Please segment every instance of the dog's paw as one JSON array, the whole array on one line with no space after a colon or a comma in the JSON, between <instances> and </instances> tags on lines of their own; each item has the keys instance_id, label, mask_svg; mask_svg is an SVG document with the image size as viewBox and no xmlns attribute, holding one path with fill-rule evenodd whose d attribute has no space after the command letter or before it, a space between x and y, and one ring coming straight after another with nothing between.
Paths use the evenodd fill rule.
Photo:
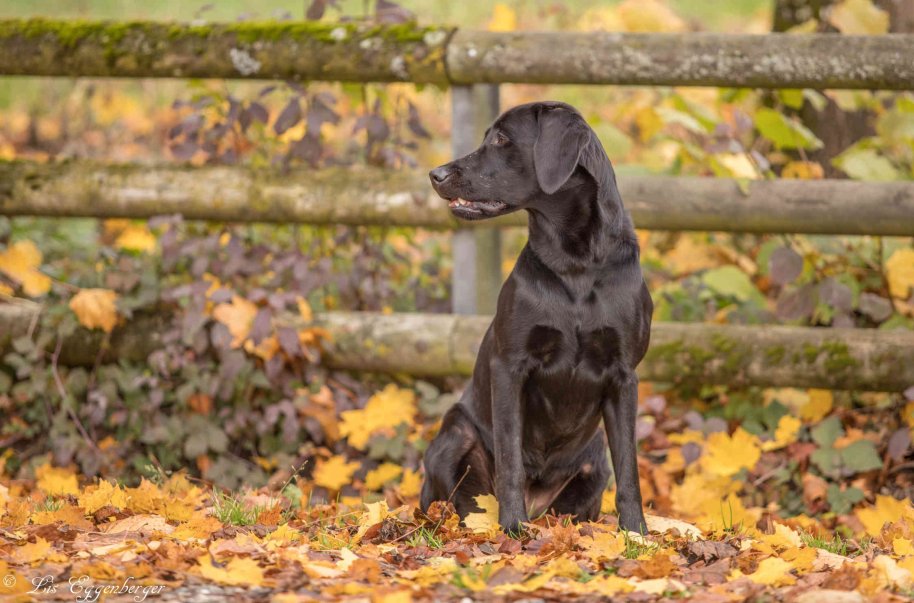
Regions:
<instances>
[{"instance_id":1,"label":"dog's paw","mask_svg":"<svg viewBox=\"0 0 914 603\"><path fill-rule=\"evenodd\" d=\"M630 531L640 534L647 534L648 531L643 513L640 510L636 513L622 513L619 517L619 526L621 530Z\"/></svg>"},{"instance_id":2,"label":"dog's paw","mask_svg":"<svg viewBox=\"0 0 914 603\"><path fill-rule=\"evenodd\" d=\"M506 514L499 517L499 523L504 533L505 533L513 537L523 534L525 530L524 523L529 522L525 513L517 513L515 514Z\"/></svg>"}]
</instances>

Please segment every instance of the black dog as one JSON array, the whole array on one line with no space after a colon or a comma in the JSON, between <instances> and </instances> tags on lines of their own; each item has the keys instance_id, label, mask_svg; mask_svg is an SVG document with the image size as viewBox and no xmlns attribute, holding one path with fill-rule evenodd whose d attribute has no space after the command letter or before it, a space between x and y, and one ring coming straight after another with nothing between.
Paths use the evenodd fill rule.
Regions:
<instances>
[{"instance_id":1,"label":"black dog","mask_svg":"<svg viewBox=\"0 0 914 603\"><path fill-rule=\"evenodd\" d=\"M652 304L639 264L639 245L630 219L623 207L613 169L595 133L573 107L556 101L516 106L495 120L477 151L429 172L433 187L459 219L484 219L523 209L529 212L529 240L499 295L496 315L482 342L471 383L458 403L447 412L440 431L426 453L421 505L425 511L434 500L452 500L461 517L478 510L473 497L493 492L499 502L499 522L504 530L517 530L522 522L549 510L584 520L596 520L610 473L599 423L605 424L617 486L616 503L622 529L645 530L637 466L635 432L638 380L634 370L648 349Z\"/></svg>"}]
</instances>

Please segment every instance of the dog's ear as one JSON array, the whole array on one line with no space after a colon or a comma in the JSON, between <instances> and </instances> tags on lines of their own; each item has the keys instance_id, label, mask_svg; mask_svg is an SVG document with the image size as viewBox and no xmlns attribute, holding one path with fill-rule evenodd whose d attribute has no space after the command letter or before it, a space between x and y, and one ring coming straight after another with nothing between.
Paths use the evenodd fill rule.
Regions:
<instances>
[{"instance_id":1,"label":"dog's ear","mask_svg":"<svg viewBox=\"0 0 914 603\"><path fill-rule=\"evenodd\" d=\"M537 180L540 187L546 194L553 194L570 178L578 164L583 150L590 137L590 130L580 115L566 109L559 108L543 110L539 115L538 124L539 129L537 139L534 145L534 163Z\"/></svg>"}]
</instances>

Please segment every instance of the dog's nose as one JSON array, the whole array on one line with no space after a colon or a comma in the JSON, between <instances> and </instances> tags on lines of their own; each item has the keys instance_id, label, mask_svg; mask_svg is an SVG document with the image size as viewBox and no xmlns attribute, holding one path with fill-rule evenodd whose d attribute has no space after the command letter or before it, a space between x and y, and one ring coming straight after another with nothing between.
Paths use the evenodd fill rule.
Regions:
<instances>
[{"instance_id":1,"label":"dog's nose","mask_svg":"<svg viewBox=\"0 0 914 603\"><path fill-rule=\"evenodd\" d=\"M444 165L445 166L440 166L430 171L429 174L431 180L433 184L441 184L451 176L453 172L448 166Z\"/></svg>"}]
</instances>

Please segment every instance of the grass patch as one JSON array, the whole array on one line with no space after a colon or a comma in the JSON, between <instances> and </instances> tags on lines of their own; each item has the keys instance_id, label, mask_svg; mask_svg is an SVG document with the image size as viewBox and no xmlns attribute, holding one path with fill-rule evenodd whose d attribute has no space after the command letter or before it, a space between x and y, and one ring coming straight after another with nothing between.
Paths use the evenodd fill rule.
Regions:
<instances>
[{"instance_id":1,"label":"grass patch","mask_svg":"<svg viewBox=\"0 0 914 603\"><path fill-rule=\"evenodd\" d=\"M63 501L52 496L49 496L36 506L35 511L38 512L54 512L60 510L63 506Z\"/></svg>"},{"instance_id":2,"label":"grass patch","mask_svg":"<svg viewBox=\"0 0 914 603\"><path fill-rule=\"evenodd\" d=\"M800 538L806 546L825 550L838 555L847 556L848 552L848 541L837 535L832 539L828 539L805 532L800 532Z\"/></svg>"},{"instance_id":3,"label":"grass patch","mask_svg":"<svg viewBox=\"0 0 914 603\"><path fill-rule=\"evenodd\" d=\"M439 549L444 546L444 542L441 536L435 534L435 530L423 526L418 529L407 541L411 547L424 546L433 549Z\"/></svg>"},{"instance_id":4,"label":"grass patch","mask_svg":"<svg viewBox=\"0 0 914 603\"><path fill-rule=\"evenodd\" d=\"M214 489L212 498L213 506L213 515L224 524L228 525L243 526L247 526L255 524L258 516L265 510L262 506L258 505L251 507L245 506L236 494L227 494Z\"/></svg>"},{"instance_id":5,"label":"grass patch","mask_svg":"<svg viewBox=\"0 0 914 603\"><path fill-rule=\"evenodd\" d=\"M636 559L640 556L652 553L658 548L657 544L646 540L639 536L630 536L628 532L622 531L625 547L623 553L623 557L627 559Z\"/></svg>"}]
</instances>

